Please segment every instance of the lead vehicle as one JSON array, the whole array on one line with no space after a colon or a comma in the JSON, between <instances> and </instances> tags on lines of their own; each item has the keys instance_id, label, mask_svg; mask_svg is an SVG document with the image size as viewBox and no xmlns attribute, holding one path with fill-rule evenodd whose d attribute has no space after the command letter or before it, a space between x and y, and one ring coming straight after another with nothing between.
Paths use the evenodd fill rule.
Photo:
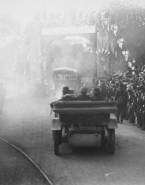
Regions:
<instances>
[{"instance_id":1,"label":"lead vehicle","mask_svg":"<svg viewBox=\"0 0 145 185\"><path fill-rule=\"evenodd\" d=\"M75 146L79 146L79 142L80 143L84 145L87 144L91 146L96 145L96 142L99 137L100 139L101 147L103 148L107 146L107 149L110 154L114 154L115 152L115 130L118 126L116 118L116 113L117 109L116 106L116 102L102 101L60 101L52 103L52 109L53 113L52 120L52 125L51 129L53 134L54 152L55 155L59 155L59 146L63 143L67 143L71 144Z\"/></svg>"}]
</instances>

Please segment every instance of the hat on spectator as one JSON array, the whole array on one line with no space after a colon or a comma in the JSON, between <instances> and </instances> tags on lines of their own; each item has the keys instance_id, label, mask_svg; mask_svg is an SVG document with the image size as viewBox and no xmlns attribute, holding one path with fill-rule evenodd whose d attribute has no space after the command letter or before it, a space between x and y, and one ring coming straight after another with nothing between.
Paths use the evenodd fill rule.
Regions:
<instances>
[{"instance_id":1,"label":"hat on spectator","mask_svg":"<svg viewBox=\"0 0 145 185\"><path fill-rule=\"evenodd\" d=\"M133 87L129 85L127 88L127 90L128 92L133 91Z\"/></svg>"},{"instance_id":2,"label":"hat on spectator","mask_svg":"<svg viewBox=\"0 0 145 185\"><path fill-rule=\"evenodd\" d=\"M82 94L83 93L87 92L87 88L86 87L82 87L81 90Z\"/></svg>"},{"instance_id":3,"label":"hat on spectator","mask_svg":"<svg viewBox=\"0 0 145 185\"><path fill-rule=\"evenodd\" d=\"M94 93L100 93L100 91L99 87L95 87L93 90Z\"/></svg>"},{"instance_id":4,"label":"hat on spectator","mask_svg":"<svg viewBox=\"0 0 145 185\"><path fill-rule=\"evenodd\" d=\"M65 92L65 94L69 93L69 88L70 87L66 86L62 88L64 89L62 90L64 94Z\"/></svg>"}]
</instances>

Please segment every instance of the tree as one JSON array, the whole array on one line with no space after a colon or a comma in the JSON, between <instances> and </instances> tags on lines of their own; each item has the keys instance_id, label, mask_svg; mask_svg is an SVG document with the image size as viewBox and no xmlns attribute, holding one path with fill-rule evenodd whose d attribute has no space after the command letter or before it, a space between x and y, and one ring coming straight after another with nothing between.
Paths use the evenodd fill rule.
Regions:
<instances>
[{"instance_id":1,"label":"tree","mask_svg":"<svg viewBox=\"0 0 145 185\"><path fill-rule=\"evenodd\" d=\"M20 32L20 29L18 23L11 17L5 14L4 14L0 16L0 47L3 47L14 42L15 42L15 41L17 38Z\"/></svg>"},{"instance_id":2,"label":"tree","mask_svg":"<svg viewBox=\"0 0 145 185\"><path fill-rule=\"evenodd\" d=\"M110 11L111 18L112 24L114 23L118 25L118 30L117 37L118 39L123 37L125 40L125 42L124 47L128 50L129 50L131 56L137 60L138 62L142 62L142 61L145 57L145 9L142 7L135 5L137 4L129 3L127 1L127 5L117 1L118 2L111 3L109 8L108 11Z\"/></svg>"},{"instance_id":3,"label":"tree","mask_svg":"<svg viewBox=\"0 0 145 185\"><path fill-rule=\"evenodd\" d=\"M17 22L11 17L5 14L1 14L3 15L0 15L0 78L11 79L12 77L12 68L14 61L15 57L15 53L16 53L19 47L20 42L21 42L19 37L20 33L20 28Z\"/></svg>"}]
</instances>

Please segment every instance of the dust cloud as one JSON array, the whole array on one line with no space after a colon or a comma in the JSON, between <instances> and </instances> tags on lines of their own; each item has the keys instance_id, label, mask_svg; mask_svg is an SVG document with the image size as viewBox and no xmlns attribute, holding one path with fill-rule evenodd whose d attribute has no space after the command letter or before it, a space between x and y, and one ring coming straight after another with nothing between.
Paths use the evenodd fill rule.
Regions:
<instances>
[{"instance_id":1,"label":"dust cloud","mask_svg":"<svg viewBox=\"0 0 145 185\"><path fill-rule=\"evenodd\" d=\"M48 49L47 54L47 66L52 66L51 70L61 67L68 67L77 70L80 75L83 76L93 77L95 73L95 55L93 52L93 45L87 39L80 37L70 36L72 37L61 39L52 43Z\"/></svg>"}]
</instances>

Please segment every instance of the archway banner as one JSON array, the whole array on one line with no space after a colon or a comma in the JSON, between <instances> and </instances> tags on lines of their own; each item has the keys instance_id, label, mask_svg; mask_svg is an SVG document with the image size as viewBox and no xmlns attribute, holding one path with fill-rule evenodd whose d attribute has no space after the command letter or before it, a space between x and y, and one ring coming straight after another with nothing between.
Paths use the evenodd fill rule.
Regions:
<instances>
[{"instance_id":1,"label":"archway banner","mask_svg":"<svg viewBox=\"0 0 145 185\"><path fill-rule=\"evenodd\" d=\"M48 35L58 35L62 34L65 35L70 34L74 34L89 33L96 33L96 29L94 25L93 26L89 26L75 27L62 27L46 28L42 28L42 36L45 35L43 36Z\"/></svg>"}]
</instances>

